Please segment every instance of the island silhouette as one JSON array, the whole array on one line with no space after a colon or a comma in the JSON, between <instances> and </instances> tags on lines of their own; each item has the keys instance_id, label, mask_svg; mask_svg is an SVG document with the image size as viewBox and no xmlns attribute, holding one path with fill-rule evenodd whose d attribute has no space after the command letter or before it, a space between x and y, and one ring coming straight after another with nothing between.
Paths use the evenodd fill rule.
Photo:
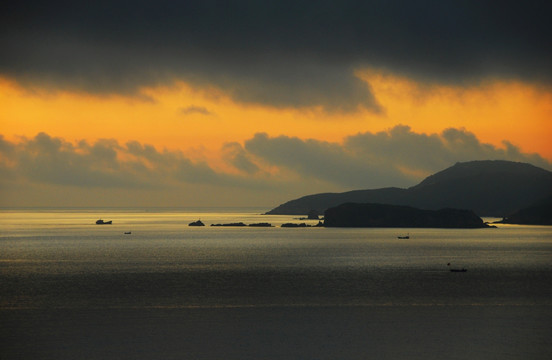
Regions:
<instances>
[{"instance_id":1,"label":"island silhouette","mask_svg":"<svg viewBox=\"0 0 552 360\"><path fill-rule=\"evenodd\" d=\"M495 217L513 219L507 216L552 196L552 172L526 163L497 160L482 160L480 161L460 162L446 169L429 176L418 184L407 189L391 187L377 189L357 190L340 193L325 193L309 195L289 201L274 208L266 213L270 215L292 215L323 214L328 209L347 203L366 203L408 206L424 210L438 210L446 208L471 210L478 216Z\"/></svg>"},{"instance_id":2,"label":"island silhouette","mask_svg":"<svg viewBox=\"0 0 552 360\"><path fill-rule=\"evenodd\" d=\"M347 203L329 209L325 211L325 216L324 226L329 227L393 227L416 228L481 228L490 227L479 217L472 211L468 210L452 209L430 210L417 209L412 207L382 204L369 204Z\"/></svg>"}]
</instances>

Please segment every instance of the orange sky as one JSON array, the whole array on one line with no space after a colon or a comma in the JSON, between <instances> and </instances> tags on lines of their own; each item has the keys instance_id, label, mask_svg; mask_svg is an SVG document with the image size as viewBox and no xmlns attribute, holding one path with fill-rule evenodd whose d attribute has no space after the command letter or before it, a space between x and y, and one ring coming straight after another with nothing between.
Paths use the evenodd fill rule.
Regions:
<instances>
[{"instance_id":1,"label":"orange sky","mask_svg":"<svg viewBox=\"0 0 552 360\"><path fill-rule=\"evenodd\" d=\"M357 71L357 76L369 83L377 100L385 110L381 115L363 109L350 113L325 112L321 109L278 108L236 103L218 89L195 89L180 81L170 87L144 88L139 96L101 96L40 88L25 89L6 79L0 79L0 101L2 109L0 116L0 133L10 140L15 140L17 136L33 137L40 131L71 141L84 139L113 138L121 142L133 140L154 145L159 148L180 149L186 153L213 159L224 143L235 141L242 142L258 132L265 132L272 136L283 135L331 141L339 141L347 136L362 132L375 132L388 129L398 124L409 125L414 132L439 133L448 127L463 128L474 133L480 141L501 147L503 139L511 142L525 152L535 152L552 161L552 125L550 121L552 113L552 92L519 82L490 81L473 87L431 86L418 84L411 80L369 71Z\"/></svg>"}]
</instances>

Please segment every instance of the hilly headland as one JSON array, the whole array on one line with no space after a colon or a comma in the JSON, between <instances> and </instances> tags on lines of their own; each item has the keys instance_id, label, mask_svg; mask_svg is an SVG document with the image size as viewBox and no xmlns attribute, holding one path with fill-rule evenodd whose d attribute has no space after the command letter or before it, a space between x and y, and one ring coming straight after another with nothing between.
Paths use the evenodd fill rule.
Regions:
<instances>
[{"instance_id":1,"label":"hilly headland","mask_svg":"<svg viewBox=\"0 0 552 360\"><path fill-rule=\"evenodd\" d=\"M552 196L548 196L548 197L529 206L519 210L514 213L507 216L496 223L529 225L552 225Z\"/></svg>"},{"instance_id":2,"label":"hilly headland","mask_svg":"<svg viewBox=\"0 0 552 360\"><path fill-rule=\"evenodd\" d=\"M428 177L418 184L407 189L394 187L375 189L357 190L340 193L327 193L315 194L288 201L267 212L266 214L287 215L302 215L312 213L324 214L325 210L347 203L369 203L408 206L423 210L458 209L472 210L477 216L504 217L511 219L509 215L534 204L552 195L552 172L526 163L497 160L461 162Z\"/></svg>"}]
</instances>

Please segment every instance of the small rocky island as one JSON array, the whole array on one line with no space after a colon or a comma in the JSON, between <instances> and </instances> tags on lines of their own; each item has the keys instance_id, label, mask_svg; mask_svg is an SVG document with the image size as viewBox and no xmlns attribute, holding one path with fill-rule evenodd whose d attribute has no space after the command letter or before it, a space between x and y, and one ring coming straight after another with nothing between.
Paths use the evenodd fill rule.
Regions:
<instances>
[{"instance_id":1,"label":"small rocky island","mask_svg":"<svg viewBox=\"0 0 552 360\"><path fill-rule=\"evenodd\" d=\"M325 221L324 225L327 227L382 227L427 228L485 228L490 226L484 223L483 220L472 211L456 209L426 210L414 208L409 206L402 206L371 203L346 203L341 205L327 209L325 212Z\"/></svg>"},{"instance_id":2,"label":"small rocky island","mask_svg":"<svg viewBox=\"0 0 552 360\"><path fill-rule=\"evenodd\" d=\"M236 223L232 223L212 224L209 226L216 227L247 227L245 226L254 227L271 227L273 226L269 223L253 223L248 225L242 222L238 222Z\"/></svg>"},{"instance_id":3,"label":"small rocky island","mask_svg":"<svg viewBox=\"0 0 552 360\"><path fill-rule=\"evenodd\" d=\"M201 220L197 220L197 221L192 222L187 225L189 226L205 226L205 225Z\"/></svg>"}]
</instances>

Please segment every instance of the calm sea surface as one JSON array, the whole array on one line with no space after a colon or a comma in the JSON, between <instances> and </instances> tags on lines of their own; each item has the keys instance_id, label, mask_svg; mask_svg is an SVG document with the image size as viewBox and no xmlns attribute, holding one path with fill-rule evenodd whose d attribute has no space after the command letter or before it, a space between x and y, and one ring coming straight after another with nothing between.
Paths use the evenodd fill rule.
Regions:
<instances>
[{"instance_id":1,"label":"calm sea surface","mask_svg":"<svg viewBox=\"0 0 552 360\"><path fill-rule=\"evenodd\" d=\"M444 359L550 359L552 350L552 227L500 225L494 229L386 229L280 228L282 222L317 223L288 216L259 216L264 209L210 209L198 211L90 210L0 211L0 359ZM269 222L274 227L212 227L208 225L234 222L254 223ZM463 273L449 272L447 264L469 270ZM98 218L114 221L112 225L94 225ZM188 227L188 223L201 219L206 227ZM409 233L408 241L396 238Z\"/></svg>"}]
</instances>

